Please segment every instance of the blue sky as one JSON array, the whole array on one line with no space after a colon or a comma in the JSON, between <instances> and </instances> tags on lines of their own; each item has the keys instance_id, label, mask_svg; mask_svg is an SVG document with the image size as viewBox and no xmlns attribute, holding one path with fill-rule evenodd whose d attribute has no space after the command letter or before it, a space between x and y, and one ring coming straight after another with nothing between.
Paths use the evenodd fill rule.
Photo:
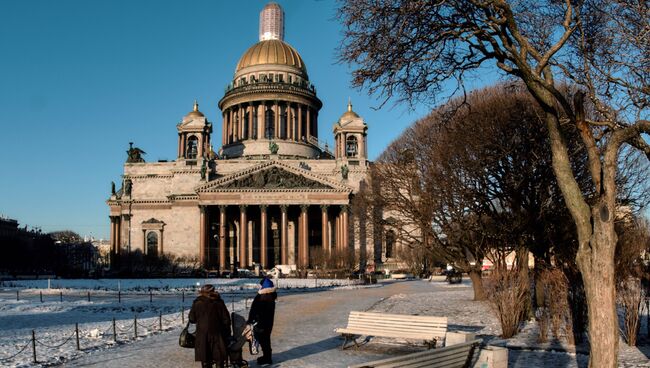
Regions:
<instances>
[{"instance_id":1,"label":"blue sky","mask_svg":"<svg viewBox=\"0 0 650 368\"><path fill-rule=\"evenodd\" d=\"M221 142L220 115L217 104L233 74L236 63L245 50L257 41L259 13L267 1L237 1L197 0L193 1L131 0L65 1L1 0L0 5L0 101L1 149L0 214L18 220L21 225L38 226L47 231L70 229L82 234L106 238L108 234L108 209L105 203L112 180L119 184L129 140L146 151L146 160L173 159L176 152L177 136L175 126L190 109L195 98L199 101L200 108L215 125L212 141ZM412 121L426 113L426 106L414 111L390 106L374 111L377 102L350 88L348 66L336 65L335 50L340 40L340 26L335 19L335 1L280 0L286 15L286 40L301 53L324 106L320 114L320 137L331 137L331 126L345 109L348 97L352 98L354 107L369 123L369 153L373 158Z\"/></svg>"},{"instance_id":2,"label":"blue sky","mask_svg":"<svg viewBox=\"0 0 650 368\"><path fill-rule=\"evenodd\" d=\"M176 125L191 108L194 99L199 100L200 108L215 125L212 140L216 147L221 140L220 115L217 104L233 74L237 62L246 49L257 42L259 13L267 1L169 0L40 0L1 0L0 5L0 138L2 175L0 179L0 214L18 220L21 225L38 226L46 232L65 229L100 238L108 237L108 208L105 203L110 191L110 181L119 183L129 141L146 151L145 160L175 159L177 139ZM336 63L336 49L341 39L341 25L336 21L336 1L279 0L285 11L285 40L301 53L323 105L319 118L319 136L332 142L331 126L345 110L348 98L352 99L355 111L365 118L369 126L369 155L373 159L408 125L428 112L431 106L420 106L413 111L391 104L375 110L380 102L350 87L349 67Z\"/></svg>"}]
</instances>

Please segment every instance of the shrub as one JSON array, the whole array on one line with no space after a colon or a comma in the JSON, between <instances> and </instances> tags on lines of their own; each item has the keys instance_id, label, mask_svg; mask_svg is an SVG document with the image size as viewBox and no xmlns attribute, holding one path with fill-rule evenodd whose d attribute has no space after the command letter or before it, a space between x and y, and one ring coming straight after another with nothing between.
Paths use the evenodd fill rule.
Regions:
<instances>
[{"instance_id":1,"label":"shrub","mask_svg":"<svg viewBox=\"0 0 650 368\"><path fill-rule=\"evenodd\" d=\"M515 270L507 270L499 269L494 272L486 279L485 286L490 304L500 322L503 338L509 338L515 335L519 330L521 323L526 320L528 310L529 286L520 273Z\"/></svg>"}]
</instances>

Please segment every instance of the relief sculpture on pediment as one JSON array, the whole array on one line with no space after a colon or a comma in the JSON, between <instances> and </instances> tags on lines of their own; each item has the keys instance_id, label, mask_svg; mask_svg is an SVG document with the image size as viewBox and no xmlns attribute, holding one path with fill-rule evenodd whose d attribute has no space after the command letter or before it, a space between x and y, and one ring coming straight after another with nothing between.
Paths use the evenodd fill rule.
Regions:
<instances>
[{"instance_id":1,"label":"relief sculpture on pediment","mask_svg":"<svg viewBox=\"0 0 650 368\"><path fill-rule=\"evenodd\" d=\"M222 188L234 189L241 188L264 189L330 189L331 187L317 181L312 180L302 176L294 174L276 167L270 169L254 173L245 177L232 181L222 186Z\"/></svg>"}]
</instances>

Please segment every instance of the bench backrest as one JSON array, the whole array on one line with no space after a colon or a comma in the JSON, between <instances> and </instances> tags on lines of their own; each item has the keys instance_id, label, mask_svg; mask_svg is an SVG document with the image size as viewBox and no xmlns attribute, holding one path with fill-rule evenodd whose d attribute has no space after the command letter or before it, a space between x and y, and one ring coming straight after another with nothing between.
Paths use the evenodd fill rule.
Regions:
<instances>
[{"instance_id":1,"label":"bench backrest","mask_svg":"<svg viewBox=\"0 0 650 368\"><path fill-rule=\"evenodd\" d=\"M374 361L350 366L347 368L449 368L464 368L469 366L472 355L472 351L481 343L478 339L469 342L451 345L442 348L432 349L424 351L381 360Z\"/></svg>"},{"instance_id":2,"label":"bench backrest","mask_svg":"<svg viewBox=\"0 0 650 368\"><path fill-rule=\"evenodd\" d=\"M421 316L368 312L350 311L347 329L368 330L376 330L390 332L401 333L405 332L410 335L415 335L432 336L444 338L447 327L447 317Z\"/></svg>"}]
</instances>

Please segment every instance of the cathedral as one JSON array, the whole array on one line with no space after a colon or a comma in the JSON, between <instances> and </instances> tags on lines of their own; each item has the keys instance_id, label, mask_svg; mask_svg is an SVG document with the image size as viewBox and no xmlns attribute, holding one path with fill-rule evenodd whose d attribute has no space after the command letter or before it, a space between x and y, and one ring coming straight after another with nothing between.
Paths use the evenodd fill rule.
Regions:
<instances>
[{"instance_id":1,"label":"cathedral","mask_svg":"<svg viewBox=\"0 0 650 368\"><path fill-rule=\"evenodd\" d=\"M330 148L319 139L319 111L323 105L310 81L306 65L298 51L284 41L284 12L278 4L268 3L260 13L259 42L251 46L240 58L233 77L220 101L222 141L219 149L214 151L211 136L213 125L194 102L193 109L176 125L178 137L177 157L174 161L146 162L141 158L142 151L131 146L124 168L121 189L113 191L107 202L110 209L110 241L112 254L138 250L150 256L166 254L196 258L204 268L222 270L251 267L256 264L265 269L281 264L295 265L299 268L313 268L319 260L336 253L359 257L359 264L382 262L381 231L372 231L371 221L355 216L350 209L351 201L368 177L370 164L367 158L367 125L349 103L332 129L335 145Z\"/></svg>"}]
</instances>

